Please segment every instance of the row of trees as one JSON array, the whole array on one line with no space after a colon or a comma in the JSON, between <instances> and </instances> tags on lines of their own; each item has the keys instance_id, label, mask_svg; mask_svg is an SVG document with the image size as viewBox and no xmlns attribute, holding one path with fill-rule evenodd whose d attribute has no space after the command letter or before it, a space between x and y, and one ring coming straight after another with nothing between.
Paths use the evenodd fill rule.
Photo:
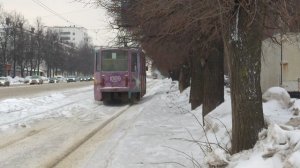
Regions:
<instances>
[{"instance_id":1,"label":"row of trees","mask_svg":"<svg viewBox=\"0 0 300 168\"><path fill-rule=\"evenodd\" d=\"M88 74L93 74L93 67L93 47L89 44L84 44L77 48L70 44L65 44L61 42L57 33L45 28L40 19L36 19L35 26L31 26L22 15L15 13L17 12L9 13L2 10L0 12L0 64L3 67L8 64L12 65L12 70L10 73L10 69L2 74L3 75L10 75L14 77L19 74L23 77L27 75L39 74L42 65L47 66L47 73L48 77L56 75L59 72L67 72L71 74L77 73ZM0 70L3 73L3 69Z\"/></svg>"},{"instance_id":2,"label":"row of trees","mask_svg":"<svg viewBox=\"0 0 300 168\"><path fill-rule=\"evenodd\" d=\"M224 65L228 68L231 84L232 114L232 153L251 148L257 141L259 132L265 126L262 107L262 95L260 85L261 52L262 40L275 34L299 30L299 1L294 0L179 0L97 0L93 1L98 5L104 6L115 20L115 24L121 32L133 41L138 43L151 58L160 70L171 73L179 82L181 91L190 85L191 87L190 101L193 109L203 104L203 117L224 101Z\"/></svg>"}]
</instances>

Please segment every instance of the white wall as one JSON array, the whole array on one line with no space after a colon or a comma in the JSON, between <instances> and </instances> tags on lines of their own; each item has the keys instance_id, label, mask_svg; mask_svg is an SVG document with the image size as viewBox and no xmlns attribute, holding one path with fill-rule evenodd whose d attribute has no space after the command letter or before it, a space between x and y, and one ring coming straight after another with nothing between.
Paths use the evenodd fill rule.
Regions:
<instances>
[{"instance_id":1,"label":"white wall","mask_svg":"<svg viewBox=\"0 0 300 168\"><path fill-rule=\"evenodd\" d=\"M298 91L300 88L298 88L298 78L300 78L300 34L288 34L283 36L278 35L274 37L280 42L282 38L282 55L281 52L281 45L269 39L264 40L262 44L262 57L261 78L261 82L262 92L266 91L269 87L276 86L280 86L281 71L281 62L282 64L282 84L281 86L289 91Z\"/></svg>"}]
</instances>

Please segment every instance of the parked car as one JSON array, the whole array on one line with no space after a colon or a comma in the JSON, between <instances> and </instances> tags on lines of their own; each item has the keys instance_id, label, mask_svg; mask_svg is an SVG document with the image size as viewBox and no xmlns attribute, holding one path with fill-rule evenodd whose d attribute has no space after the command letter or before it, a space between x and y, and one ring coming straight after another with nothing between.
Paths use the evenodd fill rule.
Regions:
<instances>
[{"instance_id":1,"label":"parked car","mask_svg":"<svg viewBox=\"0 0 300 168\"><path fill-rule=\"evenodd\" d=\"M57 78L59 83L62 82L66 82L66 78L65 78L62 76L58 76L54 77Z\"/></svg>"},{"instance_id":2,"label":"parked car","mask_svg":"<svg viewBox=\"0 0 300 168\"><path fill-rule=\"evenodd\" d=\"M30 85L35 84L43 84L43 81L41 77L39 76L33 76L29 79L29 83Z\"/></svg>"},{"instance_id":3,"label":"parked car","mask_svg":"<svg viewBox=\"0 0 300 168\"><path fill-rule=\"evenodd\" d=\"M43 83L49 83L49 78L45 77L46 76L41 76L41 78L43 81Z\"/></svg>"},{"instance_id":4,"label":"parked car","mask_svg":"<svg viewBox=\"0 0 300 168\"><path fill-rule=\"evenodd\" d=\"M83 76L78 79L81 81L87 81L87 77Z\"/></svg>"},{"instance_id":5,"label":"parked car","mask_svg":"<svg viewBox=\"0 0 300 168\"><path fill-rule=\"evenodd\" d=\"M32 76L26 76L24 80L24 83L27 84L28 84L30 79L31 79Z\"/></svg>"},{"instance_id":6,"label":"parked car","mask_svg":"<svg viewBox=\"0 0 300 168\"><path fill-rule=\"evenodd\" d=\"M7 77L0 77L0 86L9 86L10 84L10 82Z\"/></svg>"},{"instance_id":7,"label":"parked car","mask_svg":"<svg viewBox=\"0 0 300 168\"><path fill-rule=\"evenodd\" d=\"M59 80L55 77L51 77L53 78L49 78L49 83L59 83Z\"/></svg>"},{"instance_id":8,"label":"parked car","mask_svg":"<svg viewBox=\"0 0 300 168\"><path fill-rule=\"evenodd\" d=\"M93 81L94 80L93 76L88 76L87 79L89 81Z\"/></svg>"},{"instance_id":9,"label":"parked car","mask_svg":"<svg viewBox=\"0 0 300 168\"><path fill-rule=\"evenodd\" d=\"M76 82L77 80L78 79L74 76L70 76L68 77L67 78L67 82Z\"/></svg>"}]
</instances>

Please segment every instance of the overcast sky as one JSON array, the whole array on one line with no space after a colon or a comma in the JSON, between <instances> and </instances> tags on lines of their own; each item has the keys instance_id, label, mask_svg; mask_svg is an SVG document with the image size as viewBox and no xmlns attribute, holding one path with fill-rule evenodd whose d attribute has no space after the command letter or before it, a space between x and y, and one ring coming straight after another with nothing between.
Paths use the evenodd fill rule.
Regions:
<instances>
[{"instance_id":1,"label":"overcast sky","mask_svg":"<svg viewBox=\"0 0 300 168\"><path fill-rule=\"evenodd\" d=\"M43 23L47 26L69 26L73 25L80 26L84 27L88 29L89 36L91 36L94 44L99 45L105 46L114 38L114 34L111 29L109 25L109 19L104 9L87 6L81 3L75 2L72 0L0 0L0 3L3 7L5 11L15 11L22 14L29 22L31 25L35 25L35 21L37 17L41 17ZM39 1L47 7L59 14L61 17L55 15L37 4Z\"/></svg>"}]
</instances>

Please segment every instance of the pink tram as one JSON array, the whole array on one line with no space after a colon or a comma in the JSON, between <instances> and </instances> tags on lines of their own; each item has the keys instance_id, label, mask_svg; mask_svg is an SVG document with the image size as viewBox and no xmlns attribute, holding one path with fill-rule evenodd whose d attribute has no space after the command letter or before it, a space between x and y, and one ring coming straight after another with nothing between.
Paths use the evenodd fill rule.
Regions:
<instances>
[{"instance_id":1,"label":"pink tram","mask_svg":"<svg viewBox=\"0 0 300 168\"><path fill-rule=\"evenodd\" d=\"M102 48L96 51L95 63L94 74L94 96L95 100L100 101L113 101L117 99L121 99L122 100L126 99L130 101L138 100L145 95L146 91L146 74L145 57L141 50L134 48Z\"/></svg>"}]
</instances>

